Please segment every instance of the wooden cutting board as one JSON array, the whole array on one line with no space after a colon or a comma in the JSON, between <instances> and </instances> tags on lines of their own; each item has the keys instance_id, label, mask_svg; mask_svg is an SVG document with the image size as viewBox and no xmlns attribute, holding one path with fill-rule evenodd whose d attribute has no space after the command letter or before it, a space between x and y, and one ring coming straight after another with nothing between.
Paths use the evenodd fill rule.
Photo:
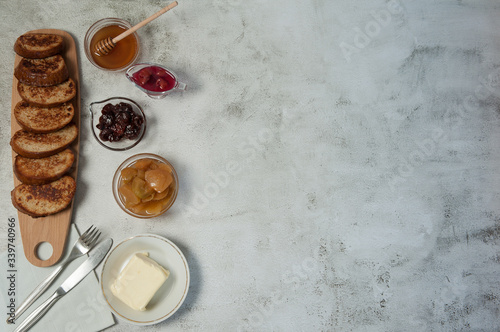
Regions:
<instances>
[{"instance_id":1,"label":"wooden cutting board","mask_svg":"<svg viewBox=\"0 0 500 332\"><path fill-rule=\"evenodd\" d=\"M37 218L33 218L23 213L18 212L18 217L22 241L25 255L28 261L36 266L43 267L51 266L57 263L63 255L69 232L72 216L74 200L68 208L54 215ZM64 38L65 48L62 54L66 62L70 77L75 81L77 89L76 95L72 102L75 109L75 115L73 121L77 126L80 133L80 84L77 51L75 42L71 35L65 31L53 29L40 29L29 32L38 33L50 33L60 35ZM14 76L13 80L12 91L11 128L11 135L21 128L16 121L14 114L14 108L17 103L22 100L17 91L17 85L18 81ZM53 249L52 256L46 260L41 260L36 254L39 245L44 242L50 243ZM70 146L75 155L75 162L70 174L76 181L79 155L80 135ZM22 58L16 54L13 70ZM14 174L14 185L17 186L21 183ZM16 155L12 150L13 163ZM15 41L11 41L13 46Z\"/></svg>"}]
</instances>

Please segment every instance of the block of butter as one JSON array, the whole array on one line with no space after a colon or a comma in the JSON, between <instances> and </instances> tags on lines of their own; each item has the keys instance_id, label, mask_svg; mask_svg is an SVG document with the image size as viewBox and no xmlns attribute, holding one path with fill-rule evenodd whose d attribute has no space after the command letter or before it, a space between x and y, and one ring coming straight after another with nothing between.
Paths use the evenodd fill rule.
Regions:
<instances>
[{"instance_id":1,"label":"block of butter","mask_svg":"<svg viewBox=\"0 0 500 332\"><path fill-rule=\"evenodd\" d=\"M170 275L170 272L161 266L155 261L148 257L148 253L137 253L132 256L130 260L110 287L111 291L115 296L134 310L145 311L148 304L158 290Z\"/></svg>"}]
</instances>

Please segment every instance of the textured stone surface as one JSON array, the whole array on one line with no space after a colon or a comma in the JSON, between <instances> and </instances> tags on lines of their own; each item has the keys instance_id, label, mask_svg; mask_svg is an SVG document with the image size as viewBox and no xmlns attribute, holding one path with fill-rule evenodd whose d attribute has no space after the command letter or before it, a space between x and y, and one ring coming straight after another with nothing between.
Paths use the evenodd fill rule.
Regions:
<instances>
[{"instance_id":1,"label":"textured stone surface","mask_svg":"<svg viewBox=\"0 0 500 332\"><path fill-rule=\"evenodd\" d=\"M171 319L143 331L175 330L374 331L498 331L500 296L499 138L500 111L500 7L496 1L348 1L261 1L217 0L209 2L181 0L178 7L139 31L143 49L140 60L165 64L188 84L188 90L160 101L149 99L118 74L98 70L86 60L82 47L85 31L95 21L104 17L120 17L136 23L167 4L160 1L0 1L0 105L5 114L0 122L1 183L0 206L4 220L17 213L9 202L12 181L9 114L14 38L32 28L58 28L70 32L80 45L82 112L81 155L74 219L80 231L95 223L117 241L142 232L156 233L174 240L186 254L191 270L191 287L184 306ZM178 199L169 213L155 220L138 220L124 214L114 202L110 184L115 169L126 157L139 152L153 152L168 158L177 169L181 185ZM128 152L110 152L98 145L91 134L87 110L89 103L113 96L126 96L143 105L149 119L145 140ZM106 331L136 331L134 327L120 323ZM6 234L6 223L0 223L1 234Z\"/></svg>"}]
</instances>

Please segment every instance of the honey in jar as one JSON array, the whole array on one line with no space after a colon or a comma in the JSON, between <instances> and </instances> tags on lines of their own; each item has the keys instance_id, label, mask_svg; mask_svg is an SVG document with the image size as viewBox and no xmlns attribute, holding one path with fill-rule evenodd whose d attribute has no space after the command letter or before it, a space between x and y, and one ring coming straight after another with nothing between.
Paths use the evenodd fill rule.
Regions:
<instances>
[{"instance_id":1,"label":"honey in jar","mask_svg":"<svg viewBox=\"0 0 500 332\"><path fill-rule=\"evenodd\" d=\"M101 67L112 70L115 69L123 68L132 63L138 51L138 42L136 37L132 34L117 42L114 48L106 55L99 55L94 52L95 47L98 42L109 37L114 38L127 30L127 28L117 25L110 25L102 28L95 33L90 42L91 55L95 63Z\"/></svg>"}]
</instances>

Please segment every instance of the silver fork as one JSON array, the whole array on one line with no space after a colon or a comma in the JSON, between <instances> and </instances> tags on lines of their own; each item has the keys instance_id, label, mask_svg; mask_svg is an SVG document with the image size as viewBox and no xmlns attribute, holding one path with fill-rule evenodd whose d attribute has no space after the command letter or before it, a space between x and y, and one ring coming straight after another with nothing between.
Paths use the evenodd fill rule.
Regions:
<instances>
[{"instance_id":1,"label":"silver fork","mask_svg":"<svg viewBox=\"0 0 500 332\"><path fill-rule=\"evenodd\" d=\"M43 292L48 288L65 266L75 259L85 254L96 244L101 233L93 225L83 233L73 246L68 258L62 263L44 280L39 284L17 309L13 317L9 317L6 323L13 324L17 318L22 315L30 305L34 303Z\"/></svg>"}]
</instances>

